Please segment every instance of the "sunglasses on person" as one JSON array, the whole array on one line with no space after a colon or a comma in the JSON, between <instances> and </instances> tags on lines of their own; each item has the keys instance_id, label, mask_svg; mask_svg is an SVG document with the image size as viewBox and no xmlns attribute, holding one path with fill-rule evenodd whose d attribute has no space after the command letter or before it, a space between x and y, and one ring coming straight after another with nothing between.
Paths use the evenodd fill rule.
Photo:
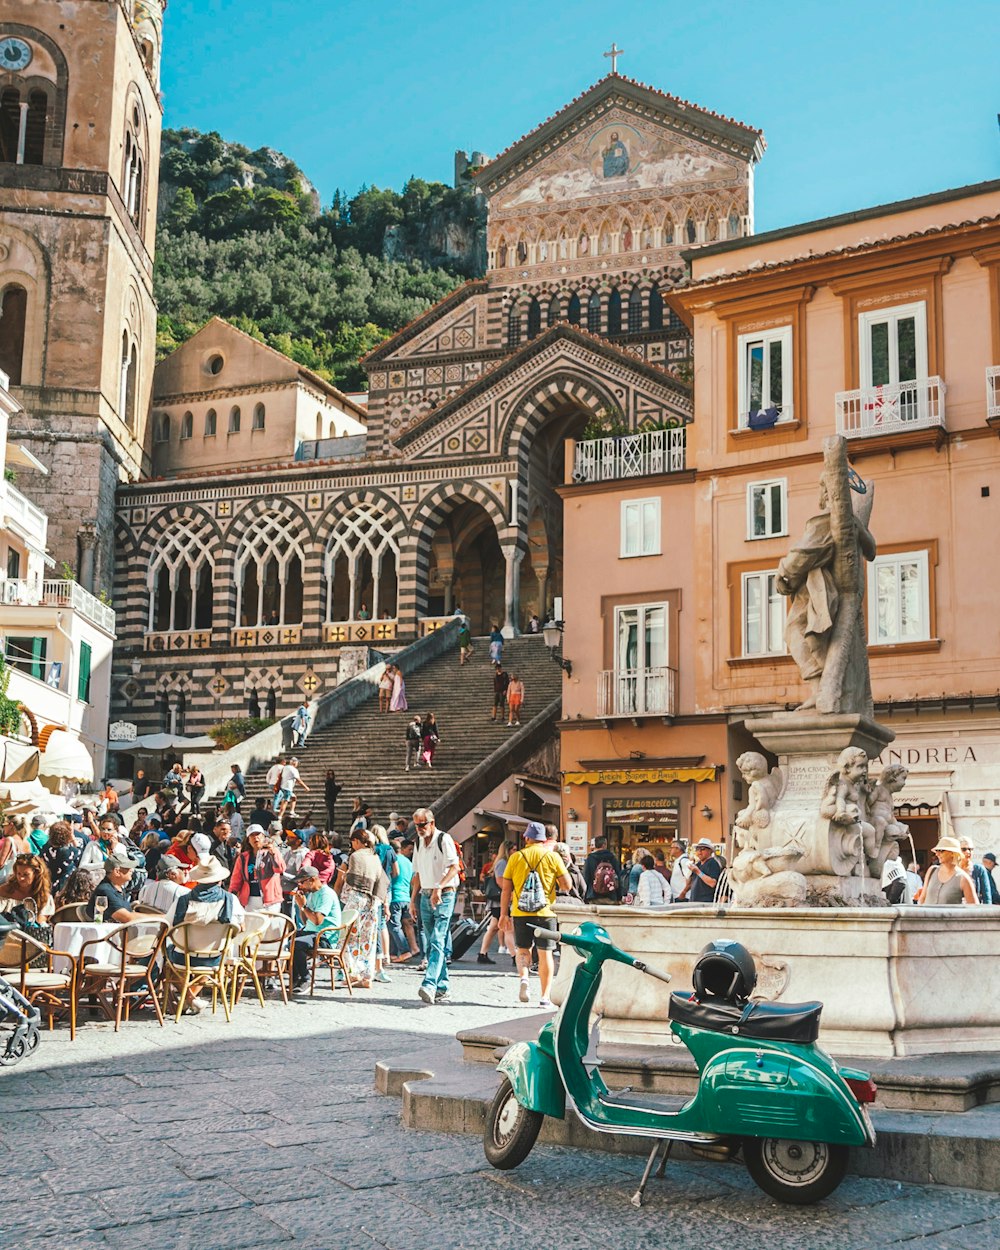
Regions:
<instances>
[{"instance_id":1,"label":"sunglasses on person","mask_svg":"<svg viewBox=\"0 0 1000 1250\"><path fill-rule=\"evenodd\" d=\"M427 821L414 821L415 828L423 828L427 826L433 822Z\"/></svg>"}]
</instances>

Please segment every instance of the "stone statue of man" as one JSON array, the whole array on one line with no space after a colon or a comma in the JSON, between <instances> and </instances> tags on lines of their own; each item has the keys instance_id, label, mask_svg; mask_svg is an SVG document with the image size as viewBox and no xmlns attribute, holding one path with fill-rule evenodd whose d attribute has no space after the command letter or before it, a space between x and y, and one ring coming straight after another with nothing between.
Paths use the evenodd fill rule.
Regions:
<instances>
[{"instance_id":1,"label":"stone statue of man","mask_svg":"<svg viewBox=\"0 0 1000 1250\"><path fill-rule=\"evenodd\" d=\"M863 605L865 561L874 559L877 547L868 527L873 501L874 483L861 483L847 463L846 441L840 436L824 440L824 462L818 511L806 524L803 536L778 565L776 584L778 592L791 598L785 632L786 644L811 692L799 710L815 709L822 713L856 713L873 717ZM865 492L855 496L851 489L852 478Z\"/></svg>"}]
</instances>

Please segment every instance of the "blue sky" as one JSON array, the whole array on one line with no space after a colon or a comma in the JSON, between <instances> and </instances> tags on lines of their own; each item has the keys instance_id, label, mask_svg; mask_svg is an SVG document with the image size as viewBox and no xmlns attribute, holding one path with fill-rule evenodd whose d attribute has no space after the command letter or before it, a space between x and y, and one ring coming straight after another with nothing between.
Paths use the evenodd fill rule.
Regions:
<instances>
[{"instance_id":1,"label":"blue sky","mask_svg":"<svg viewBox=\"0 0 1000 1250\"><path fill-rule=\"evenodd\" d=\"M293 158L318 187L325 205L338 185L352 194L363 183L399 188L410 174L450 182L454 149L475 147L492 155L549 116L608 71L602 54L614 40L626 50L618 69L634 78L764 129L769 146L756 175L757 231L1000 176L996 52L1000 18L995 0L959 0L950 4L892 0L745 4L708 0L682 5L655 0L607 2L404 0L171 0L166 16L163 85L166 125L213 130L253 148L270 144Z\"/></svg>"}]
</instances>

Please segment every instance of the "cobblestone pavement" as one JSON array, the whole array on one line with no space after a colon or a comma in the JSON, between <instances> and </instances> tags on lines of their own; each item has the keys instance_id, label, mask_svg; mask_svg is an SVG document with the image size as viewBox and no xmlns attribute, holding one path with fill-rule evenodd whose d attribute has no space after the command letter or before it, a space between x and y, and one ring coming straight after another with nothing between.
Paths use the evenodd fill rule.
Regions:
<instances>
[{"instance_id":1,"label":"cobblestone pavement","mask_svg":"<svg viewBox=\"0 0 1000 1250\"><path fill-rule=\"evenodd\" d=\"M0 1073L0 1139L6 1151L2 1242L19 1250L189 1250L262 1250L290 1246L313 1250L508 1249L641 1250L645 1247L834 1250L887 1247L983 1250L1000 1246L1000 1195L850 1177L829 1201L807 1209L781 1207L760 1194L740 1164L670 1163L666 1180L653 1182L643 1210L630 1206L642 1160L539 1146L518 1170L503 1174L486 1167L476 1138L417 1133L399 1127L399 1101L373 1093L375 1060L457 1054L456 1029L498 1020L514 1008L516 980L470 965L453 975L454 1005L428 1008L416 1001L417 972L396 970L392 983L352 998L327 990L291 1005L243 1003L229 1026L220 1012L165 1026L136 1018L116 1036L109 1025L84 1022L73 1045L63 1029L45 1037L35 1057Z\"/></svg>"}]
</instances>

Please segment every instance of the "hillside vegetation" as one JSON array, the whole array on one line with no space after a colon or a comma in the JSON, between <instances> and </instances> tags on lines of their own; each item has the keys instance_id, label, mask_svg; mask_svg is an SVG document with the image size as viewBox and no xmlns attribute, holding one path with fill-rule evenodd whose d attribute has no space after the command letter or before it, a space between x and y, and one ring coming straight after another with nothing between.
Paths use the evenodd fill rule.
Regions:
<instances>
[{"instance_id":1,"label":"hillside vegetation","mask_svg":"<svg viewBox=\"0 0 1000 1250\"><path fill-rule=\"evenodd\" d=\"M364 378L356 359L468 278L480 273L485 209L473 191L411 178L401 191L365 187L350 199L338 190L330 207L321 210L318 194L295 164L270 147L255 151L223 141L218 134L166 130L163 136L155 288L159 307L158 356L170 352L216 314L347 389L360 388Z\"/></svg>"}]
</instances>

